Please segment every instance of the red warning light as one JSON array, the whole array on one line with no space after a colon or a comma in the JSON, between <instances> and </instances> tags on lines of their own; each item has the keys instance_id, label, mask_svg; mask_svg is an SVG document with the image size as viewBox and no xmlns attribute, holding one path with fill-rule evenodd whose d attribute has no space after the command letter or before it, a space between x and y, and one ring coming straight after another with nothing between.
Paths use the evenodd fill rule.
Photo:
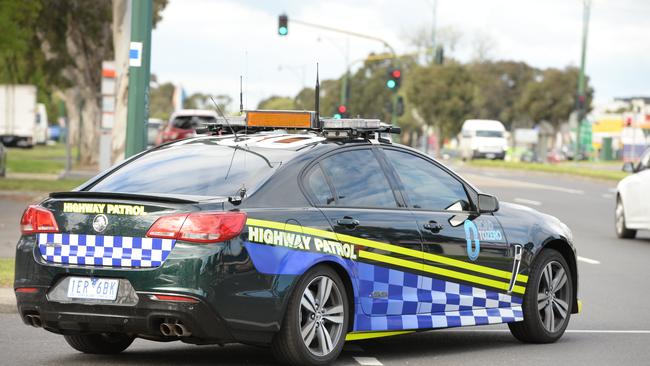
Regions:
<instances>
[{"instance_id":1,"label":"red warning light","mask_svg":"<svg viewBox=\"0 0 650 366\"><path fill-rule=\"evenodd\" d=\"M338 108L338 112L342 114L346 113L347 109L348 108L344 105L339 105Z\"/></svg>"}]
</instances>

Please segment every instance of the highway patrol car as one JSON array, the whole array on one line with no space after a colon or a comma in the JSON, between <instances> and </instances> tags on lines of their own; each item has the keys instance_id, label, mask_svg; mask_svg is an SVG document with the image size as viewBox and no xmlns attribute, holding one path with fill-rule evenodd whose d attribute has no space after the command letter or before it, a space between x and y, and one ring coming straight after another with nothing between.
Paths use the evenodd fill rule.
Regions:
<instances>
[{"instance_id":1,"label":"highway patrol car","mask_svg":"<svg viewBox=\"0 0 650 366\"><path fill-rule=\"evenodd\" d=\"M126 349L136 337L157 341L177 340L197 344L245 343L270 346L281 362L303 365L330 364L341 353L343 342L440 328L507 323L515 337L523 342L548 343L562 337L572 313L578 312L576 254L569 228L557 219L521 206L498 202L496 198L483 193L438 162L410 148L389 142L387 136L399 130L376 120L323 120L312 112L249 111L244 117L220 121L209 127L214 134L169 143L137 155L69 192L53 193L40 204L28 207L21 220L22 235L17 245L15 287L19 311L24 323L63 335L72 348L88 353L117 353Z\"/></svg>"}]
</instances>

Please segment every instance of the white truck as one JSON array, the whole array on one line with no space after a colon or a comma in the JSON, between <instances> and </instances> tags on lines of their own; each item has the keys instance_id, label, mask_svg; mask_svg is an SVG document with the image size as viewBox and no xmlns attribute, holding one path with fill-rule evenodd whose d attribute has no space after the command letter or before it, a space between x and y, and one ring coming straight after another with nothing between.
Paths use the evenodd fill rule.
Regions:
<instances>
[{"instance_id":1,"label":"white truck","mask_svg":"<svg viewBox=\"0 0 650 366\"><path fill-rule=\"evenodd\" d=\"M30 85L0 85L0 141L5 145L9 145L25 147L30 147L34 145L35 141L37 125L37 87ZM45 120L45 128L47 128L47 123Z\"/></svg>"},{"instance_id":2,"label":"white truck","mask_svg":"<svg viewBox=\"0 0 650 366\"><path fill-rule=\"evenodd\" d=\"M462 160L469 160L478 158L497 159L504 160L508 146L505 134L506 131L504 126L500 121L492 120L484 120L474 119L472 120L467 120L462 124L460 143L460 153Z\"/></svg>"}]
</instances>

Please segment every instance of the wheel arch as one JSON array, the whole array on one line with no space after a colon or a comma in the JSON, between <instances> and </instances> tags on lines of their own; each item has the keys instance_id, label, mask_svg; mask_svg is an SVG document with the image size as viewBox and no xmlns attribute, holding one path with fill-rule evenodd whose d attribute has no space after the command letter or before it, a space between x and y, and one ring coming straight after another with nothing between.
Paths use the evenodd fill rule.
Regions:
<instances>
[{"instance_id":1,"label":"wheel arch","mask_svg":"<svg viewBox=\"0 0 650 366\"><path fill-rule=\"evenodd\" d=\"M578 313L579 309L577 294L578 292L578 283L577 260L576 255L573 249L569 243L562 239L553 239L548 241L543 245L542 250L553 249L559 252L563 257L569 266L572 275L571 278L572 278L573 300L572 313Z\"/></svg>"}]
</instances>

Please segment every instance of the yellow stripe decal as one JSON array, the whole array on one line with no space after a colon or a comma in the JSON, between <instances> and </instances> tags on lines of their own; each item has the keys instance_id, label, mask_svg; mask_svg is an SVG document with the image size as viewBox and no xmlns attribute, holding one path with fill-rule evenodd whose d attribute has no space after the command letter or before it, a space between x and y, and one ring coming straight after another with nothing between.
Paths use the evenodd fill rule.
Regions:
<instances>
[{"instance_id":1,"label":"yellow stripe decal","mask_svg":"<svg viewBox=\"0 0 650 366\"><path fill-rule=\"evenodd\" d=\"M465 269L510 280L512 273L496 269L462 261L398 246L343 234L337 234L333 232L297 225L257 219L247 218L247 225L259 226L273 229L290 231L322 237L328 239L341 241L371 248L404 255L418 259L424 257L424 259ZM457 279L470 278L477 280L465 280L472 282L483 284L489 283L498 284L497 286L487 285L508 291L508 284L495 280L488 279L468 274L440 268L425 264L424 265L417 263L359 250L360 256L364 257L361 253L378 256L409 264L402 267L404 267L420 270L424 269L426 272L444 275L441 272L458 274L453 276L446 275ZM516 285L513 289L513 292L524 294L524 287ZM529 278L524 275L518 275L516 281L526 283ZM427 272L426 268L435 269ZM381 260L383 262L394 264L394 263Z\"/></svg>"},{"instance_id":2,"label":"yellow stripe decal","mask_svg":"<svg viewBox=\"0 0 650 366\"><path fill-rule=\"evenodd\" d=\"M499 281L468 274L428 265L424 265L402 259L365 251L361 250L358 257L367 259L421 271L457 279L469 282L476 283L495 288L507 291L509 284L504 282ZM522 294L525 292L525 288L521 286L514 286L513 292Z\"/></svg>"},{"instance_id":3,"label":"yellow stripe decal","mask_svg":"<svg viewBox=\"0 0 650 366\"><path fill-rule=\"evenodd\" d=\"M412 331L406 330L408 331L379 331L357 332L351 332L347 334L345 340L350 341L368 339L374 338L391 336L412 333L416 331Z\"/></svg>"}]
</instances>

